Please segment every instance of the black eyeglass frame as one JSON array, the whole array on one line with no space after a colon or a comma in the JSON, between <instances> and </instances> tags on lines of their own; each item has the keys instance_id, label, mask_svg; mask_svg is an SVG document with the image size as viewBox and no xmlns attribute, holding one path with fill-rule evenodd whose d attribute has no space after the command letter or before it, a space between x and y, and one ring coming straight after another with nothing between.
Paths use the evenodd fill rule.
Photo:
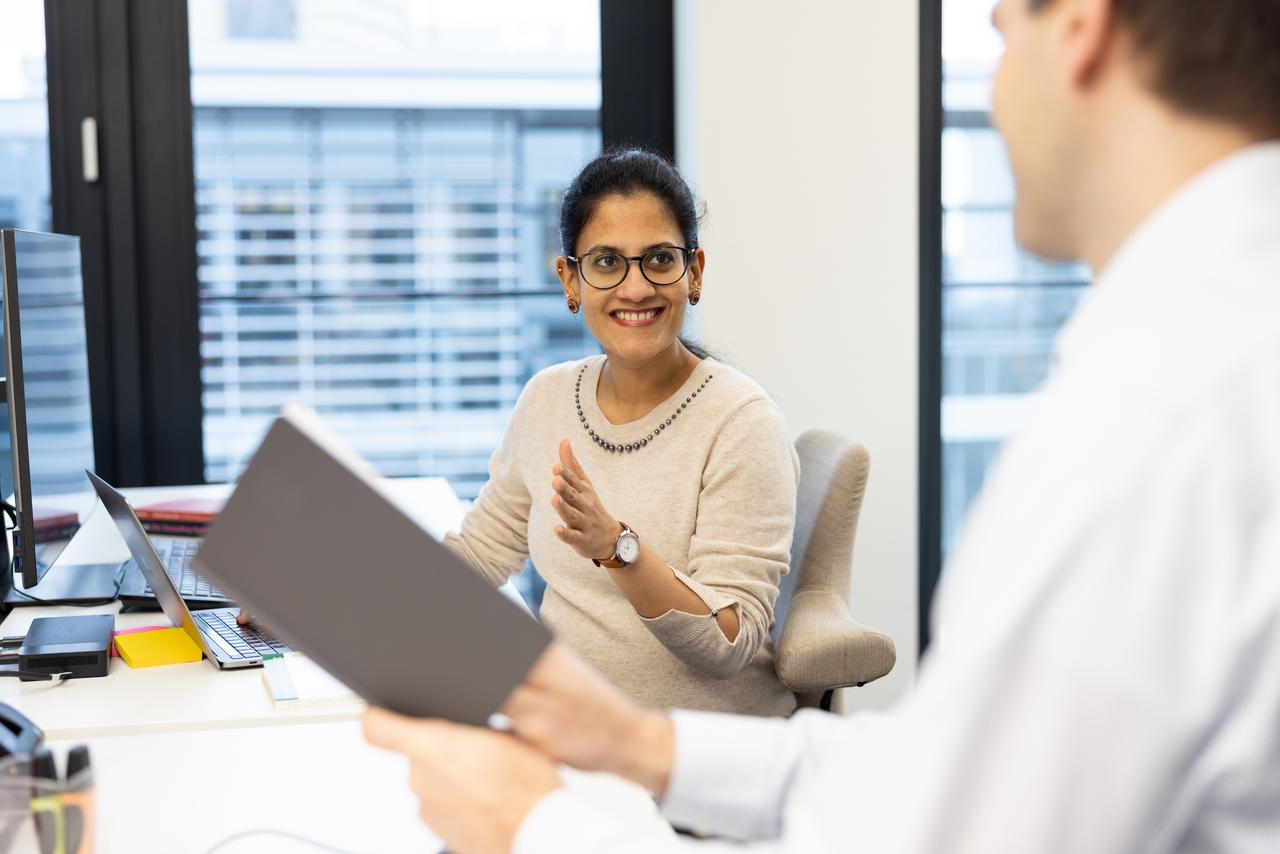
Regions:
<instances>
[{"instance_id":1,"label":"black eyeglass frame","mask_svg":"<svg viewBox=\"0 0 1280 854\"><path fill-rule=\"evenodd\" d=\"M641 256L627 256L612 251L590 252L580 257L565 256L588 285L597 290L611 290L622 284L629 275L631 263L636 262L644 279L656 287L665 287L675 284L688 272L690 262L697 249L671 245L665 245L652 248ZM625 261L625 268L622 275L615 284L606 286L597 285L590 281L581 264L582 260L594 254L602 254L615 255ZM685 261L678 276L669 282L656 282L646 274L643 260L651 255L663 251L679 251Z\"/></svg>"}]
</instances>

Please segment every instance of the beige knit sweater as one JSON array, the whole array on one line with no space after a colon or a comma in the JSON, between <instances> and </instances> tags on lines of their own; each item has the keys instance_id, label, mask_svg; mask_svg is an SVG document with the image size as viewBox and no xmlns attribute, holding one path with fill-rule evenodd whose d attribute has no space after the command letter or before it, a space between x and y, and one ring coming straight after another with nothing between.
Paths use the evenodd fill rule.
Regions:
<instances>
[{"instance_id":1,"label":"beige knit sweater","mask_svg":"<svg viewBox=\"0 0 1280 854\"><path fill-rule=\"evenodd\" d=\"M641 704L657 708L675 707L763 715L786 715L795 708L794 696L777 679L770 631L780 576L788 570L800 464L780 413L758 385L743 374L710 358L701 362L680 389L641 420L612 426L597 407L595 391L605 357L595 356L582 361L552 366L533 377L520 397L502 443L490 462L490 477L458 532L448 534L445 541L496 586L522 569L528 556L548 584L539 616L555 635ZM567 438L609 513L628 524L713 611L737 604L741 629L731 644L711 616L672 611L653 619L641 618L607 574L557 539L553 528L561 521L551 504L552 470L561 439ZM591 440L574 406L574 384L584 367L582 405L585 421L608 442L623 445L647 441L638 451L611 454ZM686 407L665 426L681 403Z\"/></svg>"}]
</instances>

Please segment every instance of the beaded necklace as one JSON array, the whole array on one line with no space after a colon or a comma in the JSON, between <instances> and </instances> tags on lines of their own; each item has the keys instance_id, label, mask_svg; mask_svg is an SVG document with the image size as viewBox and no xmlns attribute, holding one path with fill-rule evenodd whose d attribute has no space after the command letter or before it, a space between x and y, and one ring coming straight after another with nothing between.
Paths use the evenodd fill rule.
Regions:
<instances>
[{"instance_id":1,"label":"beaded necklace","mask_svg":"<svg viewBox=\"0 0 1280 854\"><path fill-rule=\"evenodd\" d=\"M596 432L587 421L581 405L581 388L582 380L588 365L584 365L581 369L575 385L575 403L580 422L591 438L600 448L612 453L629 453L640 449L656 439L663 431L674 423L678 416L706 386L714 376L709 374L698 388L689 395L665 421L659 421L656 427L646 436L633 443L623 444L609 442Z\"/></svg>"}]
</instances>

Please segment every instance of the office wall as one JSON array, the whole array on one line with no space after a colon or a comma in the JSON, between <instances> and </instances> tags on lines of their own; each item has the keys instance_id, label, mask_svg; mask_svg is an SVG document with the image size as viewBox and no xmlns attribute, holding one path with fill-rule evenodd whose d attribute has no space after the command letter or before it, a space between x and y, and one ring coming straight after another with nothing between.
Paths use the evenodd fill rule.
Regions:
<instances>
[{"instance_id":1,"label":"office wall","mask_svg":"<svg viewBox=\"0 0 1280 854\"><path fill-rule=\"evenodd\" d=\"M827 428L863 440L871 452L872 470L854 557L852 606L855 617L892 635L898 650L898 665L888 678L845 694L849 708L881 707L908 690L915 676L917 560L917 255L918 3L863 0L677 0L677 150L679 163L709 207L702 237L709 258L696 328L705 344L759 380L780 404L795 434L810 428Z\"/></svg>"}]
</instances>

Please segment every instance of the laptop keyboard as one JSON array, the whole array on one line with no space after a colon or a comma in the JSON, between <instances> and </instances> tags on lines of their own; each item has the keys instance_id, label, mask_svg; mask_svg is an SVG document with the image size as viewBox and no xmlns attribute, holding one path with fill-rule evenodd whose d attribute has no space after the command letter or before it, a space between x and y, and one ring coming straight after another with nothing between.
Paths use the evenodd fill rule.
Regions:
<instances>
[{"instance_id":1,"label":"laptop keyboard","mask_svg":"<svg viewBox=\"0 0 1280 854\"><path fill-rule=\"evenodd\" d=\"M207 628L215 633L242 658L258 658L271 653L282 654L293 650L287 644L262 631L252 627L239 625L233 612L226 610L198 611L194 613L195 618Z\"/></svg>"},{"instance_id":2,"label":"laptop keyboard","mask_svg":"<svg viewBox=\"0 0 1280 854\"><path fill-rule=\"evenodd\" d=\"M195 571L191 565L201 541L193 539L153 539L152 542L162 562L183 598L198 598L229 599L220 589ZM154 592L149 582L145 588L144 595L154 596Z\"/></svg>"}]
</instances>

